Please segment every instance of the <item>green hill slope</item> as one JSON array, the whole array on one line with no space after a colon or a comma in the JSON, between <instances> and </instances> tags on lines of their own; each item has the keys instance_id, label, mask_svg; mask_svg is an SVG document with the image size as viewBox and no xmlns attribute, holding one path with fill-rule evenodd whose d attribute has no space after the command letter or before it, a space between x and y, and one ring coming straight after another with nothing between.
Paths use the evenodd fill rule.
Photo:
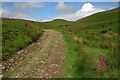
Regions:
<instances>
[{"instance_id":1,"label":"green hill slope","mask_svg":"<svg viewBox=\"0 0 120 80\"><path fill-rule=\"evenodd\" d=\"M3 58L10 53L14 52L23 48L34 41L36 41L36 40L42 33L43 32L42 25L39 24L39 26L37 23L30 21L17 19L13 19L3 18L2 21L2 52Z\"/></svg>"},{"instance_id":2,"label":"green hill slope","mask_svg":"<svg viewBox=\"0 0 120 80\"><path fill-rule=\"evenodd\" d=\"M118 32L118 8L110 10L109 11L101 12L95 14L84 18L79 20L78 20L70 25L71 27L68 28L72 30L72 31L79 32L81 30L91 30L95 31L98 30L96 31L108 30L106 31L111 30L115 32Z\"/></svg>"}]
</instances>

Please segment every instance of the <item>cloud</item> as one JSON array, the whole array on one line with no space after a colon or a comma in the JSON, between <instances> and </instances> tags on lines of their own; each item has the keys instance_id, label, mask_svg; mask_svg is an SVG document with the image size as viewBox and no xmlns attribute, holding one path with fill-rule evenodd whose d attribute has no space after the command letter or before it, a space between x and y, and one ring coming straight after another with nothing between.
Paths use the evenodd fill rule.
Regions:
<instances>
[{"instance_id":1,"label":"cloud","mask_svg":"<svg viewBox=\"0 0 120 80\"><path fill-rule=\"evenodd\" d=\"M39 22L45 22L50 21L52 20L41 18L34 18L30 19L27 20L29 20Z\"/></svg>"},{"instance_id":2,"label":"cloud","mask_svg":"<svg viewBox=\"0 0 120 80\"><path fill-rule=\"evenodd\" d=\"M108 9L113 9L117 7L112 7Z\"/></svg>"},{"instance_id":3,"label":"cloud","mask_svg":"<svg viewBox=\"0 0 120 80\"><path fill-rule=\"evenodd\" d=\"M13 4L13 8L14 7L19 10L29 10L33 8L39 8L44 6L46 4L42 2L14 2Z\"/></svg>"},{"instance_id":4,"label":"cloud","mask_svg":"<svg viewBox=\"0 0 120 80\"><path fill-rule=\"evenodd\" d=\"M0 3L0 18L2 14L2 12L1 14L2 10L2 3Z\"/></svg>"},{"instance_id":5,"label":"cloud","mask_svg":"<svg viewBox=\"0 0 120 80\"><path fill-rule=\"evenodd\" d=\"M29 5L24 2L14 2L13 5L14 8L18 10L27 10L31 9L30 5Z\"/></svg>"},{"instance_id":6,"label":"cloud","mask_svg":"<svg viewBox=\"0 0 120 80\"><path fill-rule=\"evenodd\" d=\"M85 3L80 10L75 13L71 14L55 15L57 16L53 17L55 19L63 19L71 21L75 21L82 18L93 14L98 12L105 11L105 10L99 8L95 8L91 3Z\"/></svg>"},{"instance_id":7,"label":"cloud","mask_svg":"<svg viewBox=\"0 0 120 80\"><path fill-rule=\"evenodd\" d=\"M20 19L18 18L24 19L25 18L29 18L31 17L27 15L22 13L12 12L6 9L2 9L0 12L2 13L2 17L8 18L13 17L11 18L15 18L18 19L16 18Z\"/></svg>"},{"instance_id":8,"label":"cloud","mask_svg":"<svg viewBox=\"0 0 120 80\"><path fill-rule=\"evenodd\" d=\"M32 7L34 7L39 8L37 7L41 8L39 7L44 7L45 3L41 2L28 2L27 4L31 6Z\"/></svg>"},{"instance_id":9,"label":"cloud","mask_svg":"<svg viewBox=\"0 0 120 80\"><path fill-rule=\"evenodd\" d=\"M65 2L59 2L55 9L58 11L64 11L66 13L75 13L76 11L76 10L73 6L69 6L65 4L63 3Z\"/></svg>"},{"instance_id":10,"label":"cloud","mask_svg":"<svg viewBox=\"0 0 120 80\"><path fill-rule=\"evenodd\" d=\"M13 12L6 9L4 9L0 8L0 17L7 18L21 19L23 19L32 21L43 22L52 21L47 19L41 18L34 18L29 15L23 13Z\"/></svg>"},{"instance_id":11,"label":"cloud","mask_svg":"<svg viewBox=\"0 0 120 80\"><path fill-rule=\"evenodd\" d=\"M90 3L86 3L82 6L81 11L85 12L83 11L91 11L95 9L93 5Z\"/></svg>"}]
</instances>

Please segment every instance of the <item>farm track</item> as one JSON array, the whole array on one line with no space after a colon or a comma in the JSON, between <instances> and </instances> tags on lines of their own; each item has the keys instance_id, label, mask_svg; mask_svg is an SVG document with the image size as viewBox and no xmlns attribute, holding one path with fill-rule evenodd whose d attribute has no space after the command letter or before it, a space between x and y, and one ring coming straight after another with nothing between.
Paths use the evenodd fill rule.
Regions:
<instances>
[{"instance_id":1,"label":"farm track","mask_svg":"<svg viewBox=\"0 0 120 80\"><path fill-rule=\"evenodd\" d=\"M4 75L10 78L57 78L62 72L63 74L63 66L62 68L64 57L64 41L60 33L52 30L44 30L43 34L41 36L37 41L38 42L34 42L28 46L24 48L24 49L12 54L8 59L2 62L2 71Z\"/></svg>"}]
</instances>

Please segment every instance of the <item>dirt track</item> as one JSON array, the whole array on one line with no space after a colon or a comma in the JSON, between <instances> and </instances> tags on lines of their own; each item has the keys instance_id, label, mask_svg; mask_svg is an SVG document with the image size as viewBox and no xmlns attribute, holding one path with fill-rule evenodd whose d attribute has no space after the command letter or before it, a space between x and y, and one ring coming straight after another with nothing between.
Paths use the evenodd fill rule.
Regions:
<instances>
[{"instance_id":1,"label":"dirt track","mask_svg":"<svg viewBox=\"0 0 120 80\"><path fill-rule=\"evenodd\" d=\"M12 55L5 61L3 61L2 66L3 75L4 74L6 75L11 74L7 77L12 78L56 78L61 74L63 70L62 65L63 65L64 53L64 41L60 33L52 30L45 30L45 31L38 40L38 41L31 44L22 50L18 52L14 53L14 55ZM10 73L11 72L13 73Z\"/></svg>"}]
</instances>

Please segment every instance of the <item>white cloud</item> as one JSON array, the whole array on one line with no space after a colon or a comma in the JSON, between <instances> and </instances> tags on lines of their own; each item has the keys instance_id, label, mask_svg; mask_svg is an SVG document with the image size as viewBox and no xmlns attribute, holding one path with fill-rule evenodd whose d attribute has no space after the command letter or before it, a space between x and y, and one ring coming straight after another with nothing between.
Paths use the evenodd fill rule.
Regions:
<instances>
[{"instance_id":1,"label":"white cloud","mask_svg":"<svg viewBox=\"0 0 120 80\"><path fill-rule=\"evenodd\" d=\"M32 18L31 21L43 22L51 21L52 20L41 18ZM29 20L30 20L30 19L29 18Z\"/></svg>"},{"instance_id":2,"label":"white cloud","mask_svg":"<svg viewBox=\"0 0 120 80\"><path fill-rule=\"evenodd\" d=\"M16 10L14 11L10 11L15 8L18 10L28 10L32 8L39 8L44 6L45 4L41 2L36 3L38 2L14 2L13 5L13 7L9 8L11 7L2 6L4 7L0 8L0 17L9 18L19 19L23 19L28 20L41 22L46 21L48 20L41 18L34 18L30 15L18 12Z\"/></svg>"},{"instance_id":3,"label":"white cloud","mask_svg":"<svg viewBox=\"0 0 120 80\"><path fill-rule=\"evenodd\" d=\"M28 2L27 4L31 6L32 7L37 7L35 8L39 7L40 9L40 7L44 7L45 3L41 2Z\"/></svg>"},{"instance_id":4,"label":"white cloud","mask_svg":"<svg viewBox=\"0 0 120 80\"><path fill-rule=\"evenodd\" d=\"M91 11L95 9L93 5L90 3L85 3L82 7L81 11Z\"/></svg>"},{"instance_id":5,"label":"white cloud","mask_svg":"<svg viewBox=\"0 0 120 80\"><path fill-rule=\"evenodd\" d=\"M108 9L113 9L117 7L112 7Z\"/></svg>"},{"instance_id":6,"label":"white cloud","mask_svg":"<svg viewBox=\"0 0 120 80\"><path fill-rule=\"evenodd\" d=\"M70 21L74 21L82 18L93 14L99 12L104 11L104 10L99 8L95 8L91 3L86 3L82 6L81 10L77 11L76 13L70 14L57 15L53 18L56 19L65 19Z\"/></svg>"},{"instance_id":7,"label":"white cloud","mask_svg":"<svg viewBox=\"0 0 120 80\"><path fill-rule=\"evenodd\" d=\"M12 12L6 9L2 9L1 11L2 15L2 17L9 18L9 17L18 18L22 18L20 19L25 18L29 18L31 17L27 15L22 13Z\"/></svg>"},{"instance_id":8,"label":"white cloud","mask_svg":"<svg viewBox=\"0 0 120 80\"><path fill-rule=\"evenodd\" d=\"M39 22L48 22L53 20L48 19L44 19L41 21Z\"/></svg>"},{"instance_id":9,"label":"white cloud","mask_svg":"<svg viewBox=\"0 0 120 80\"><path fill-rule=\"evenodd\" d=\"M28 10L34 8L39 8L44 6L46 4L42 2L14 2L13 5L16 9L21 10Z\"/></svg>"},{"instance_id":10,"label":"white cloud","mask_svg":"<svg viewBox=\"0 0 120 80\"><path fill-rule=\"evenodd\" d=\"M76 10L73 6L69 6L65 4L63 3L65 2L59 2L55 9L58 11L63 11L67 13L75 13L76 11Z\"/></svg>"},{"instance_id":11,"label":"white cloud","mask_svg":"<svg viewBox=\"0 0 120 80\"><path fill-rule=\"evenodd\" d=\"M30 5L29 5L24 2L14 2L13 4L14 8L18 9L19 10L27 10L31 9Z\"/></svg>"},{"instance_id":12,"label":"white cloud","mask_svg":"<svg viewBox=\"0 0 120 80\"><path fill-rule=\"evenodd\" d=\"M29 15L21 13L9 11L10 10L0 8L0 17L7 18L21 19L29 20L32 21L43 22L52 21L47 19L41 18L34 18Z\"/></svg>"},{"instance_id":13,"label":"white cloud","mask_svg":"<svg viewBox=\"0 0 120 80\"><path fill-rule=\"evenodd\" d=\"M0 18L2 15L2 8L0 8Z\"/></svg>"}]
</instances>

